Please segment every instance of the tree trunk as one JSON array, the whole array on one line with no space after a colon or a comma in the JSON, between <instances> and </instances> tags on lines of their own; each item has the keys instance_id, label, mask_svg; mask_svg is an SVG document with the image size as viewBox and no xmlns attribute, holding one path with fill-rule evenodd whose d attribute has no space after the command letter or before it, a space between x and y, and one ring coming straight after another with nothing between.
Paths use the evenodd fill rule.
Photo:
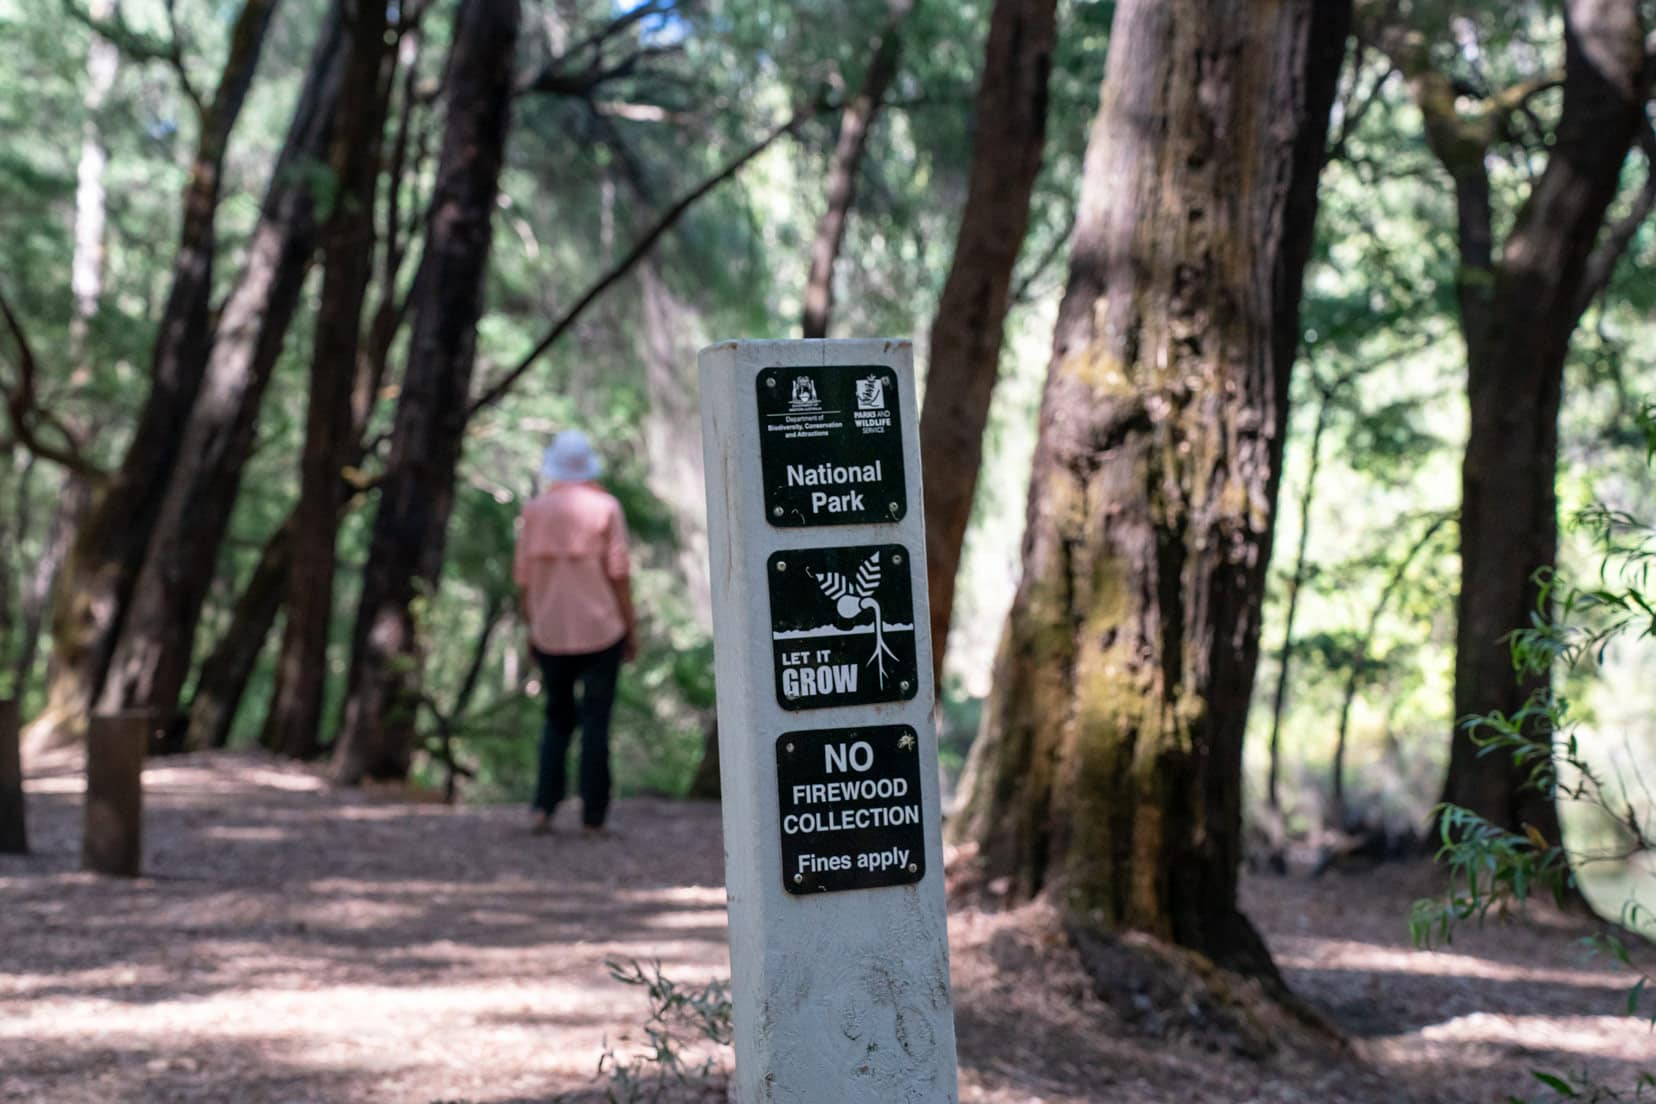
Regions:
<instances>
[{"instance_id":1,"label":"tree trunk","mask_svg":"<svg viewBox=\"0 0 1656 1104\"><path fill-rule=\"evenodd\" d=\"M1573 0L1565 5L1566 58L1563 108L1546 167L1518 214L1489 279L1487 321L1462 309L1469 364L1470 432L1462 470L1463 495L1460 533L1462 584L1458 604L1454 708L1456 719L1495 711L1514 713L1543 682L1516 679L1505 637L1530 623L1542 595L1535 576L1556 564L1557 422L1569 342L1581 314L1588 258L1616 192L1623 164L1643 124L1649 78L1644 61L1644 34L1636 0ZM1470 809L1503 828L1534 827L1550 840L1559 840L1557 813L1550 796L1524 786L1526 772L1504 755L1481 755L1471 736L1456 725L1443 801Z\"/></svg>"},{"instance_id":2,"label":"tree trunk","mask_svg":"<svg viewBox=\"0 0 1656 1104\"><path fill-rule=\"evenodd\" d=\"M720 800L722 792L718 723L716 717L704 729L704 748L701 760L691 782L686 796L697 799Z\"/></svg>"},{"instance_id":3,"label":"tree trunk","mask_svg":"<svg viewBox=\"0 0 1656 1104\"><path fill-rule=\"evenodd\" d=\"M312 185L300 169L327 156L337 114L343 74L343 33L336 11L324 27L282 151L273 170L260 221L254 231L244 271L220 313L203 387L186 425L178 462L161 508L100 697L99 708L106 713L145 707L171 719L188 673L196 629L241 482L264 392L293 318L316 245L317 232Z\"/></svg>"},{"instance_id":4,"label":"tree trunk","mask_svg":"<svg viewBox=\"0 0 1656 1104\"><path fill-rule=\"evenodd\" d=\"M658 261L651 258L638 267L638 303L641 316L636 353L642 361L648 407L642 425L649 488L671 513L676 546L673 566L680 577L689 611L699 629L711 634L712 615L704 473L700 441L699 384L695 370L697 348L704 342L695 310L669 287Z\"/></svg>"},{"instance_id":5,"label":"tree trunk","mask_svg":"<svg viewBox=\"0 0 1656 1104\"><path fill-rule=\"evenodd\" d=\"M99 308L105 272L105 233L107 209L104 176L108 158L99 117L118 72L120 56L117 46L102 36L94 34L88 49L86 65L86 88L82 100L83 111L81 151L78 161L71 278L73 305L69 334L69 357L77 372L89 368L86 357L90 323ZM87 12L95 22L110 19L119 8L115 0L92 0Z\"/></svg>"},{"instance_id":6,"label":"tree trunk","mask_svg":"<svg viewBox=\"0 0 1656 1104\"><path fill-rule=\"evenodd\" d=\"M61 568L89 507L92 489L87 480L73 473L65 473L56 508L48 528L43 555L36 560L29 574L21 609L21 640L14 673L14 681L20 702L35 667L38 654L40 636L46 612L50 608Z\"/></svg>"},{"instance_id":7,"label":"tree trunk","mask_svg":"<svg viewBox=\"0 0 1656 1104\"><path fill-rule=\"evenodd\" d=\"M1346 823L1346 803L1344 779L1350 715L1380 627L1380 622L1394 595L1404 582L1409 568L1417 556L1426 549L1440 528L1452 519L1450 515L1440 515L1432 521L1392 570L1370 615L1358 647L1349 660L1337 725L1335 746L1330 775L1332 801L1329 821L1334 827L1343 829Z\"/></svg>"},{"instance_id":8,"label":"tree trunk","mask_svg":"<svg viewBox=\"0 0 1656 1104\"><path fill-rule=\"evenodd\" d=\"M975 497L992 390L997 376L1012 274L1026 234L1032 190L1042 162L1055 28L1056 0L996 0L991 16L983 73L976 100L973 154L968 193L951 266L930 332L929 365L919 431L922 455L934 676L940 686L962 545Z\"/></svg>"},{"instance_id":9,"label":"tree trunk","mask_svg":"<svg viewBox=\"0 0 1656 1104\"><path fill-rule=\"evenodd\" d=\"M221 637L202 662L189 713L186 746L192 750L227 747L234 718L288 588L292 548L292 515L265 542L252 574L233 606L230 621Z\"/></svg>"},{"instance_id":10,"label":"tree trunk","mask_svg":"<svg viewBox=\"0 0 1656 1104\"><path fill-rule=\"evenodd\" d=\"M212 101L202 110L197 145L183 200L182 226L169 295L161 317L151 362L151 387L120 466L99 490L65 564L53 618L53 656L46 708L31 726L30 746L62 745L82 738L91 704L96 700L180 445L183 429L204 373L210 344L212 275L222 171L231 132L251 85L276 0L247 0L231 32L229 51Z\"/></svg>"},{"instance_id":11,"label":"tree trunk","mask_svg":"<svg viewBox=\"0 0 1656 1104\"><path fill-rule=\"evenodd\" d=\"M26 826L26 811L19 741L19 703L16 699L0 698L0 854L28 854L29 848Z\"/></svg>"},{"instance_id":12,"label":"tree trunk","mask_svg":"<svg viewBox=\"0 0 1656 1104\"><path fill-rule=\"evenodd\" d=\"M329 160L339 188L322 234L324 274L312 356L299 500L294 518L292 562L276 688L266 725L265 742L288 756L307 759L318 754L333 604L337 529L344 490L342 474L354 447L352 408L364 305L374 257L374 212L379 171L378 160L389 87L381 72L388 53L386 12L382 5L356 5L346 26L348 42L341 98L349 106L336 130Z\"/></svg>"},{"instance_id":13,"label":"tree trunk","mask_svg":"<svg viewBox=\"0 0 1656 1104\"><path fill-rule=\"evenodd\" d=\"M1304 267L1311 247L1327 121L1344 47L1350 7L1325 0L1260 5L1204 0L1123 0L1116 9L1107 73L1086 159L1079 216L1043 406L1024 546L1024 576L1014 601L983 726L963 784L968 799L953 835L970 845L983 876L1006 879L1015 898L1045 895L1087 925L1137 931L1193 950L1224 966L1274 977L1268 951L1235 902L1241 845L1241 750L1255 666Z\"/></svg>"},{"instance_id":14,"label":"tree trunk","mask_svg":"<svg viewBox=\"0 0 1656 1104\"><path fill-rule=\"evenodd\" d=\"M13 520L8 524L0 524L0 657L13 652L13 635L18 625L18 617L22 604L21 588L14 589L14 585L20 583L22 575L19 559L31 525L29 505L31 499L35 457L29 454L23 467L17 473L12 495L14 505ZM0 473L12 467L13 443L9 442L0 443ZM14 684L9 690L9 697L21 698L22 687Z\"/></svg>"},{"instance_id":15,"label":"tree trunk","mask_svg":"<svg viewBox=\"0 0 1656 1104\"><path fill-rule=\"evenodd\" d=\"M858 179L869 136L880 112L886 92L896 75L901 46L901 26L914 5L912 0L891 0L889 18L874 50L860 87L844 107L835 148L829 162L825 209L817 224L811 251L811 262L804 297L802 334L803 338L826 338L832 306L832 272L843 242L850 212L855 202Z\"/></svg>"},{"instance_id":16,"label":"tree trunk","mask_svg":"<svg viewBox=\"0 0 1656 1104\"><path fill-rule=\"evenodd\" d=\"M89 378L92 367L87 353L91 324L100 306L106 269L107 195L105 181L108 155L99 118L119 70L120 54L116 45L96 33L88 46L80 155L77 162L73 249L70 265L73 304L69 328L68 353L74 383ZM45 554L34 564L22 602L22 638L14 669L16 693L21 703L35 664L42 625L61 567L86 514L92 489L84 477L66 471L61 496L47 535ZM86 11L94 21L108 20L118 12L117 0L93 0Z\"/></svg>"},{"instance_id":17,"label":"tree trunk","mask_svg":"<svg viewBox=\"0 0 1656 1104\"><path fill-rule=\"evenodd\" d=\"M113 715L99 714L90 719L87 743L85 799L83 809L82 870L111 876L136 877L141 874L143 823L142 771L146 751L160 727L146 710Z\"/></svg>"},{"instance_id":18,"label":"tree trunk","mask_svg":"<svg viewBox=\"0 0 1656 1104\"><path fill-rule=\"evenodd\" d=\"M336 779L355 785L365 778L405 778L413 749L422 660L412 604L418 591L433 591L439 580L462 443L498 183L509 124L513 58L520 15L518 0L466 0L459 12L448 71L449 107L422 264L426 275L415 310L408 362L394 419L390 456L381 486L353 640L350 680L334 765Z\"/></svg>"},{"instance_id":19,"label":"tree trunk","mask_svg":"<svg viewBox=\"0 0 1656 1104\"><path fill-rule=\"evenodd\" d=\"M1272 699L1271 723L1268 746L1267 804L1271 810L1279 809L1280 744L1281 724L1285 710L1288 683L1294 651L1294 631L1300 594L1307 577L1311 512L1320 465L1322 440L1327 428L1333 402L1333 388L1325 388L1321 393L1309 447L1309 457L1305 483L1299 502L1299 531L1294 563L1289 580L1282 641L1278 655L1277 679Z\"/></svg>"}]
</instances>

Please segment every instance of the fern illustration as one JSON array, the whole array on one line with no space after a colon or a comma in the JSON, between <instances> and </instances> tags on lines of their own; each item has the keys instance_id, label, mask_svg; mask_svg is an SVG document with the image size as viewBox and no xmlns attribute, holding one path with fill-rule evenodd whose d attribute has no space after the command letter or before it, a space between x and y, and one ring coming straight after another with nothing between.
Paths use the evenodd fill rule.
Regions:
<instances>
[{"instance_id":1,"label":"fern illustration","mask_svg":"<svg viewBox=\"0 0 1656 1104\"><path fill-rule=\"evenodd\" d=\"M807 574L816 580L824 595L835 603L835 611L841 619L854 622L859 619L864 611L872 610L874 617L875 649L868 662L876 665L880 687L884 687L885 672L884 663L887 656L895 661L897 657L883 640L883 616L878 602L875 597L881 582L880 552L874 552L858 568L852 581L838 572L815 573L807 569Z\"/></svg>"}]
</instances>

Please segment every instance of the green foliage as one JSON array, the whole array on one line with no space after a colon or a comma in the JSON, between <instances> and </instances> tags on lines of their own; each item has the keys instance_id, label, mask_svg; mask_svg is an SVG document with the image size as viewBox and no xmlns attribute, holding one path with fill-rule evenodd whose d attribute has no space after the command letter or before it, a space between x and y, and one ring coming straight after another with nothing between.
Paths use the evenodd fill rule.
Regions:
<instances>
[{"instance_id":1,"label":"green foliage","mask_svg":"<svg viewBox=\"0 0 1656 1104\"><path fill-rule=\"evenodd\" d=\"M1534 692L1522 708L1511 716L1495 713L1463 720L1483 755L1508 755L1528 787L1556 801L1592 806L1617 828L1615 845L1597 852L1551 843L1533 828L1513 833L1453 804L1439 808L1442 842L1439 857L1451 870L1451 889L1444 898L1417 901L1410 919L1411 934L1421 946L1450 940L1458 923L1483 920L1491 911L1522 906L1536 892L1550 892L1561 904L1586 868L1656 852L1656 833L1648 819L1656 810L1648 792L1635 798L1624 785L1619 788L1586 758L1579 721L1566 698L1546 686ZM1618 640L1638 642L1656 638L1656 610L1652 607L1651 567L1656 561L1656 528L1626 513L1599 506L1582 512L1576 523L1591 536L1600 557L1597 578L1588 585L1575 585L1554 572L1543 580L1541 602L1530 627L1510 635L1514 669L1520 677L1545 676L1558 667L1569 669L1603 661L1607 649ZM1609 931L1589 941L1635 975L1623 1008L1627 1015L1648 1015L1656 1029L1656 1001L1649 1000L1652 975L1631 956L1621 934ZM1620 1094L1584 1076L1574 1079L1538 1070L1534 1076L1560 1099L1615 1101L1642 1098L1646 1088L1656 1089L1656 1075L1642 1074L1631 1095ZM1629 932L1647 928L1651 913L1631 895L1623 904L1618 920ZM1640 422L1647 435L1647 462L1656 455L1656 408L1646 408Z\"/></svg>"},{"instance_id":2,"label":"green foliage","mask_svg":"<svg viewBox=\"0 0 1656 1104\"><path fill-rule=\"evenodd\" d=\"M720 1049L732 1044L732 1006L728 979L715 979L701 986L686 986L664 976L659 959L646 966L635 959L625 962L611 959L604 963L613 981L643 990L649 1003L649 1013L642 1026L644 1047L630 1055L617 1052L613 1045L607 1045L599 1063L599 1076L607 1080L606 1099L611 1104L636 1104L661 1100L668 1091L690 1087L717 1089L729 1075L722 1065Z\"/></svg>"},{"instance_id":3,"label":"green foliage","mask_svg":"<svg viewBox=\"0 0 1656 1104\"><path fill-rule=\"evenodd\" d=\"M1541 1071L1533 1071L1531 1076L1551 1092L1550 1101L1581 1101L1587 1104L1622 1104L1626 1102L1656 1100L1656 1075L1645 1073L1638 1076L1631 1091L1621 1091L1599 1084L1586 1072L1563 1076ZM1510 1096L1507 1104L1529 1104L1520 1097Z\"/></svg>"}]
</instances>

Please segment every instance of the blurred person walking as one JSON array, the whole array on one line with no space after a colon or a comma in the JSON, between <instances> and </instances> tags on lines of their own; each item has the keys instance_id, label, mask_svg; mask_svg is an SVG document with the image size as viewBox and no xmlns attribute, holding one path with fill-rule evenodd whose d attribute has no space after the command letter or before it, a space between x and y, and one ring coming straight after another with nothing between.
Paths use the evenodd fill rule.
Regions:
<instances>
[{"instance_id":1,"label":"blurred person walking","mask_svg":"<svg viewBox=\"0 0 1656 1104\"><path fill-rule=\"evenodd\" d=\"M604 470L586 435L575 429L558 433L542 456L541 474L546 488L523 509L516 539L514 569L520 611L528 629L530 647L542 673L545 713L536 789L531 808L531 830L549 832L556 806L566 796L568 749L576 726L581 730L579 778L583 829L591 833L604 829L610 798L609 729L620 664L636 657L637 645L626 528L620 502L594 482Z\"/></svg>"}]
</instances>

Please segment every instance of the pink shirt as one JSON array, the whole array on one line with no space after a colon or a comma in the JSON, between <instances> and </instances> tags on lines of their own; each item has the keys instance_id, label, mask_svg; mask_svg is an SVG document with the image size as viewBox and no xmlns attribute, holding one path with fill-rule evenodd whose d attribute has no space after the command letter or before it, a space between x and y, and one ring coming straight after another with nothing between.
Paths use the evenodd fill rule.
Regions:
<instances>
[{"instance_id":1,"label":"pink shirt","mask_svg":"<svg viewBox=\"0 0 1656 1104\"><path fill-rule=\"evenodd\" d=\"M611 581L627 578L630 572L625 522L618 501L592 483L555 483L523 508L515 546L514 579L525 595L531 643L543 653L566 655L601 651L619 642L626 633L626 623Z\"/></svg>"}]
</instances>

